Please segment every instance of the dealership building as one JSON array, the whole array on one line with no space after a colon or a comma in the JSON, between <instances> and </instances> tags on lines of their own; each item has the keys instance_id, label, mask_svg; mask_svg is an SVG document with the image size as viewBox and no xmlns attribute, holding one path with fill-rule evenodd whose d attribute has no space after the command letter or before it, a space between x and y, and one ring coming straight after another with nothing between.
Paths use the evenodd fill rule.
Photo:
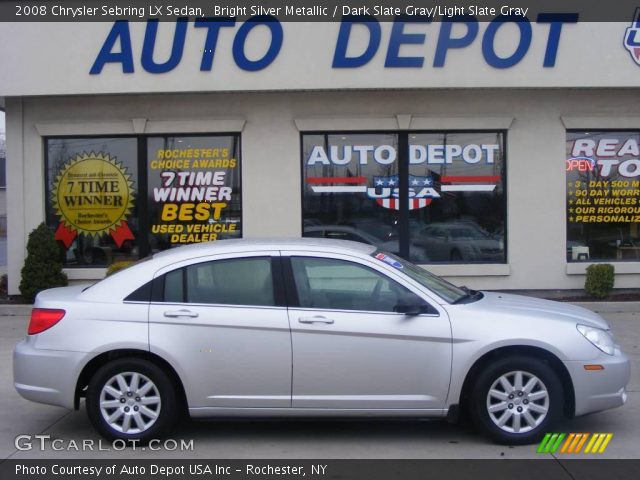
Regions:
<instances>
[{"instance_id":1,"label":"dealership building","mask_svg":"<svg viewBox=\"0 0 640 480\"><path fill-rule=\"evenodd\" d=\"M0 100L6 113L7 156L6 171L9 293L17 295L29 232L44 220L55 234L66 273L72 282L102 279L108 265L187 243L239 238L312 236L362 241L405 257L460 285L486 289L582 289L587 266L601 261L615 265L617 288L638 288L640 279L640 20L630 10L628 23L579 22L573 15L545 16L518 22L500 17L491 22L378 22L370 20L307 23L258 18L252 21L196 20L165 22L5 23L0 26Z\"/></svg>"}]
</instances>

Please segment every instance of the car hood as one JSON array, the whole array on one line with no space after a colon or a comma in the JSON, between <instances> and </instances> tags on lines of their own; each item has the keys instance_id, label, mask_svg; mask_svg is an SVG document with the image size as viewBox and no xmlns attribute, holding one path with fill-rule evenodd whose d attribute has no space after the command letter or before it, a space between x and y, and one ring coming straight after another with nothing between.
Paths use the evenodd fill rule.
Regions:
<instances>
[{"instance_id":1,"label":"car hood","mask_svg":"<svg viewBox=\"0 0 640 480\"><path fill-rule=\"evenodd\" d=\"M495 292L481 292L485 295L481 300L467 305L476 305L477 308L500 312L503 315L514 314L515 318L522 319L524 315L534 318L539 317L589 325L598 328L605 329L609 329L609 325L600 315L585 308L567 303L553 301L517 295Z\"/></svg>"}]
</instances>

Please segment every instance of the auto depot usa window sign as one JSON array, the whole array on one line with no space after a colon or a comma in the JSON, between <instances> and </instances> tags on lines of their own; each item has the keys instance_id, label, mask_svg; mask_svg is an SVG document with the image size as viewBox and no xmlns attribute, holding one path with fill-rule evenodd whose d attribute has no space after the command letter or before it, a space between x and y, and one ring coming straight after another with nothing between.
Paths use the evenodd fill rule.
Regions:
<instances>
[{"instance_id":1,"label":"auto depot usa window sign","mask_svg":"<svg viewBox=\"0 0 640 480\"><path fill-rule=\"evenodd\" d=\"M445 192L493 192L500 177L489 175L472 175L479 169L473 167L493 166L499 154L501 146L497 144L409 144L409 166L425 166L428 173L422 176L409 175L409 209L422 208L430 204L433 199L439 199ZM350 175L346 177L330 176L323 177L307 176L307 182L315 194L338 193L365 194L383 207L399 210L400 185L398 175L356 176ZM315 145L311 151L305 164L309 171L317 171L317 166L336 167L347 166L352 171L357 171L359 167L370 164L378 167L393 166L399 157L396 147L392 145L332 145L327 148L322 145ZM447 166L451 166L455 163L457 170L466 168L468 175L440 175L435 179L432 174L432 169L437 168L446 172Z\"/></svg>"}]
</instances>

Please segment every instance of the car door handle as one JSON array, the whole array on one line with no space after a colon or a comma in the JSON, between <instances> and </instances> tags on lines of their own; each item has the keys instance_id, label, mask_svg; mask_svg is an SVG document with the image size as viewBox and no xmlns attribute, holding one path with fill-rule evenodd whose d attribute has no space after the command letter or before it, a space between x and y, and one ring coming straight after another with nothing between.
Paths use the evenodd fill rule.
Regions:
<instances>
[{"instance_id":1,"label":"car door handle","mask_svg":"<svg viewBox=\"0 0 640 480\"><path fill-rule=\"evenodd\" d=\"M185 309L181 309L183 310L171 311L165 311L164 314L165 317L173 318L184 317L188 317L195 318L199 316L199 314Z\"/></svg>"},{"instance_id":2,"label":"car door handle","mask_svg":"<svg viewBox=\"0 0 640 480\"><path fill-rule=\"evenodd\" d=\"M308 324L320 323L329 324L333 324L335 320L320 316L315 316L311 317L300 317L298 320L299 323Z\"/></svg>"}]
</instances>

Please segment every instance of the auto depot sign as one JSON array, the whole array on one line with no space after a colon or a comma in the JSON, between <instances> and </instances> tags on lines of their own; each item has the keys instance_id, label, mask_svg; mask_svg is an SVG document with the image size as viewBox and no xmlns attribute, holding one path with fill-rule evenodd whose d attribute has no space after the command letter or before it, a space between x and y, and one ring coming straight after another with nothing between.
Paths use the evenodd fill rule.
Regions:
<instances>
[{"instance_id":1,"label":"auto depot sign","mask_svg":"<svg viewBox=\"0 0 640 480\"><path fill-rule=\"evenodd\" d=\"M427 34L425 29L410 29L411 26L426 25L432 23L430 17L400 17L393 22L389 33L384 40L381 24L375 17L357 16L348 16L340 22L333 54L332 68L359 68L369 63L381 49L385 57L384 68L424 68L426 61L424 54L405 55L400 52L404 46L420 47L425 45ZM437 30L437 39L432 64L433 68L444 68L447 55L452 50L465 49L477 41L481 43L482 59L490 66L496 68L510 68L521 62L527 54L534 39L531 23L524 15L500 15L494 20L485 24L481 33L477 18L471 15L447 22L439 22L430 30ZM257 71L267 68L279 57L284 41L284 27L273 15L255 16L238 25L233 17L224 17L216 19L196 19L191 27L205 30L204 42L199 49L202 53L199 71L212 71L214 55L218 49L218 40L223 30L234 30L231 54L236 67L246 71ZM175 23L169 57L160 62L153 59L158 39L159 20L147 20L141 50L140 65L147 72L156 74L170 72L180 65L185 48L189 26L188 19L184 17ZM90 74L101 74L106 65L114 63L120 65L123 73L132 73L136 70L129 21L116 21L110 31L90 70ZM578 14L543 14L538 15L536 23L549 25L546 34L539 34L544 53L541 63L543 67L555 67L561 34L565 24L575 24L578 20ZM261 28L268 31L266 50L257 58L251 59L246 52L246 45L253 30ZM509 36L504 47L509 53L499 53L497 38L501 31L507 29L509 24L515 25L515 32ZM354 40L356 28L361 30L359 40Z\"/></svg>"},{"instance_id":2,"label":"auto depot sign","mask_svg":"<svg viewBox=\"0 0 640 480\"><path fill-rule=\"evenodd\" d=\"M640 83L640 71L633 57L638 40L636 14L633 8L626 22L582 22L578 13L538 13L532 18L515 15L498 15L490 21L482 21L473 16L453 17L448 21L430 21L428 17L398 17L392 22L365 16L345 16L334 22L285 22L268 15L259 15L242 20L231 17L204 18L192 17L169 21L153 19L143 21L2 23L0 27L0 58L4 58L4 67L0 72L0 96L120 93L143 93L322 89L437 88L637 87ZM47 72L47 82L42 82L42 72Z\"/></svg>"}]
</instances>

